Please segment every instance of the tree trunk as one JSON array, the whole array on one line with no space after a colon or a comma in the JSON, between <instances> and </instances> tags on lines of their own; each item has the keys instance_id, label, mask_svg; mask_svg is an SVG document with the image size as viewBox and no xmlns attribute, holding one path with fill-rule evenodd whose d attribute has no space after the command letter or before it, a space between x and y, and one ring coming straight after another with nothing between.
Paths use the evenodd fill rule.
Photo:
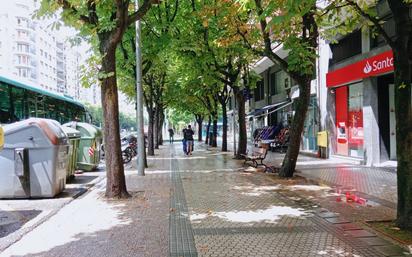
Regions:
<instances>
[{"instance_id":1,"label":"tree trunk","mask_svg":"<svg viewBox=\"0 0 412 257\"><path fill-rule=\"evenodd\" d=\"M101 94L104 123L104 135L105 147L106 173L107 179L105 196L111 198L123 198L130 197L126 188L124 169L122 158L120 137L119 122L118 96L116 76L115 48L109 51L104 47L108 44L102 40L100 49L104 49L101 53L103 57L102 62L101 72L107 75L112 75L106 77L101 80Z\"/></svg>"},{"instance_id":2,"label":"tree trunk","mask_svg":"<svg viewBox=\"0 0 412 257\"><path fill-rule=\"evenodd\" d=\"M285 156L283 161L279 176L284 177L292 177L295 170L296 164L300 149L300 143L307 111L310 99L310 95L311 79L306 77L299 85L299 90L300 90L298 99L296 101L296 105L295 114L291 125L289 129L289 135L290 139L288 148Z\"/></svg>"},{"instance_id":3,"label":"tree trunk","mask_svg":"<svg viewBox=\"0 0 412 257\"><path fill-rule=\"evenodd\" d=\"M208 123L206 129L206 136L205 143L208 144L209 144L210 138L210 131L211 121L211 117L209 114L208 119Z\"/></svg>"},{"instance_id":4,"label":"tree trunk","mask_svg":"<svg viewBox=\"0 0 412 257\"><path fill-rule=\"evenodd\" d=\"M394 60L395 72L394 76L395 92L395 104L396 126L396 137L397 159L398 163L397 168L398 198L397 211L397 224L400 228L412 231L412 130L411 79L412 72L408 57L410 53L405 46L404 49L394 50Z\"/></svg>"},{"instance_id":5,"label":"tree trunk","mask_svg":"<svg viewBox=\"0 0 412 257\"><path fill-rule=\"evenodd\" d=\"M148 153L146 153L150 156L154 156L154 130L155 110L149 108L147 109L149 118L148 129Z\"/></svg>"},{"instance_id":6,"label":"tree trunk","mask_svg":"<svg viewBox=\"0 0 412 257\"><path fill-rule=\"evenodd\" d=\"M146 140L143 141L145 141L144 144L145 150L143 151L144 155L144 162L145 168L148 168L147 155L147 147Z\"/></svg>"},{"instance_id":7,"label":"tree trunk","mask_svg":"<svg viewBox=\"0 0 412 257\"><path fill-rule=\"evenodd\" d=\"M198 141L201 142L202 140L202 129L203 121L203 117L200 116L196 118L196 121L198 125Z\"/></svg>"},{"instance_id":8,"label":"tree trunk","mask_svg":"<svg viewBox=\"0 0 412 257\"><path fill-rule=\"evenodd\" d=\"M224 102L221 102L222 110L222 147L222 151L225 152L227 151L227 139L228 121L227 113L226 104L227 106L226 101L222 101Z\"/></svg>"},{"instance_id":9,"label":"tree trunk","mask_svg":"<svg viewBox=\"0 0 412 257\"><path fill-rule=\"evenodd\" d=\"M159 109L156 105L156 107L154 111L153 131L154 144L154 148L157 149L159 149L159 137L158 133L159 115Z\"/></svg>"},{"instance_id":10,"label":"tree trunk","mask_svg":"<svg viewBox=\"0 0 412 257\"><path fill-rule=\"evenodd\" d=\"M164 111L163 107L159 107L159 115L158 130L158 146L163 145L163 132L164 116Z\"/></svg>"},{"instance_id":11,"label":"tree trunk","mask_svg":"<svg viewBox=\"0 0 412 257\"><path fill-rule=\"evenodd\" d=\"M246 123L245 102L245 97L243 94L242 90L239 89L235 87L233 87L233 88L236 98L238 106L238 115L239 131L239 135L238 146L236 156L237 159L243 159L242 154L246 154L247 148L247 134Z\"/></svg>"},{"instance_id":12,"label":"tree trunk","mask_svg":"<svg viewBox=\"0 0 412 257\"><path fill-rule=\"evenodd\" d=\"M218 125L218 116L217 111L215 114L214 112L213 119L213 128L211 146L213 147L217 147L217 141Z\"/></svg>"}]
</instances>

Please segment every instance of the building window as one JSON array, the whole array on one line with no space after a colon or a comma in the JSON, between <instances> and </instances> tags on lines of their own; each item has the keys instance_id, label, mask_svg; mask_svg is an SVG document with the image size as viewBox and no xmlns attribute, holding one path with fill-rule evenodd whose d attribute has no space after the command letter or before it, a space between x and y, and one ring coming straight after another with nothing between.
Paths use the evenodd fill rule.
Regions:
<instances>
[{"instance_id":1,"label":"building window","mask_svg":"<svg viewBox=\"0 0 412 257\"><path fill-rule=\"evenodd\" d=\"M271 73L270 76L270 91L271 95L276 95L276 73Z\"/></svg>"},{"instance_id":2,"label":"building window","mask_svg":"<svg viewBox=\"0 0 412 257\"><path fill-rule=\"evenodd\" d=\"M255 101L260 101L264 99L264 82L265 81L261 80L256 83L256 86L254 90L254 97Z\"/></svg>"},{"instance_id":3,"label":"building window","mask_svg":"<svg viewBox=\"0 0 412 257\"><path fill-rule=\"evenodd\" d=\"M382 25L383 28L390 38L395 39L396 35L395 28L395 22L392 16L388 16L388 17L381 19L384 21ZM380 35L373 35L373 33L371 33L370 45L371 49L382 46L386 44L387 44L385 39Z\"/></svg>"},{"instance_id":4,"label":"building window","mask_svg":"<svg viewBox=\"0 0 412 257\"><path fill-rule=\"evenodd\" d=\"M287 73L281 70L280 71L273 73L270 76L270 81L271 95L273 95L285 93L285 89L290 88L290 81L289 77Z\"/></svg>"},{"instance_id":5,"label":"building window","mask_svg":"<svg viewBox=\"0 0 412 257\"><path fill-rule=\"evenodd\" d=\"M23 44L19 43L17 45L17 49L19 52L23 52L28 53L29 51L29 46L27 44Z\"/></svg>"},{"instance_id":6,"label":"building window","mask_svg":"<svg viewBox=\"0 0 412 257\"><path fill-rule=\"evenodd\" d=\"M360 30L357 30L338 41L338 43L330 45L333 56L331 63L334 64L361 53L362 51L362 38L361 40L362 35Z\"/></svg>"},{"instance_id":7,"label":"building window","mask_svg":"<svg viewBox=\"0 0 412 257\"><path fill-rule=\"evenodd\" d=\"M21 77L27 78L29 73L28 69L26 68L19 68L18 71L18 75Z\"/></svg>"},{"instance_id":8,"label":"building window","mask_svg":"<svg viewBox=\"0 0 412 257\"><path fill-rule=\"evenodd\" d=\"M23 64L27 65L29 61L27 56L25 56L19 55L18 58L18 64Z\"/></svg>"}]
</instances>

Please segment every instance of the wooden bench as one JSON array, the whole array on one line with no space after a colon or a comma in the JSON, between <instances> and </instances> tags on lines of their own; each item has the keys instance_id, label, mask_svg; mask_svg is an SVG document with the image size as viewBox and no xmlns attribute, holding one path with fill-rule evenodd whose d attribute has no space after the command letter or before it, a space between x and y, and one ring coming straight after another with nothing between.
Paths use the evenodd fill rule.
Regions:
<instances>
[{"instance_id":1,"label":"wooden bench","mask_svg":"<svg viewBox=\"0 0 412 257\"><path fill-rule=\"evenodd\" d=\"M265 167L265 171L269 169L269 167L265 164L263 162L265 159L267 155L268 150L269 149L260 147L261 148L253 148L252 152L249 155L248 151L245 155L241 155L245 158L244 165L248 164L248 162L251 162L251 166L255 167L256 168L259 166L263 166Z\"/></svg>"}]
</instances>

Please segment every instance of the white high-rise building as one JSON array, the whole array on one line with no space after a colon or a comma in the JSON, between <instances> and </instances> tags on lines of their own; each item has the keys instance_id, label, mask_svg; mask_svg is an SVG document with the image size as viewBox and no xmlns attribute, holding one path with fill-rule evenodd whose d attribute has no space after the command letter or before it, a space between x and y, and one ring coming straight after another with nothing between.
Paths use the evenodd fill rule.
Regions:
<instances>
[{"instance_id":1,"label":"white high-rise building","mask_svg":"<svg viewBox=\"0 0 412 257\"><path fill-rule=\"evenodd\" d=\"M95 105L100 104L100 88L96 85L86 89L82 88L80 80L81 80L80 68L81 64L84 60L77 48L70 45L66 42L66 38L62 38L62 31L54 30L50 28L51 20L39 20L33 19L33 14L39 4L39 1L33 0L9 0L1 2L0 9L0 76L7 77L21 82L26 83L40 87L48 91L65 94L71 96L77 100L88 102Z\"/></svg>"},{"instance_id":2,"label":"white high-rise building","mask_svg":"<svg viewBox=\"0 0 412 257\"><path fill-rule=\"evenodd\" d=\"M66 53L66 63L65 61L66 67L65 66L66 76L66 84L67 94L75 98L76 99L80 99L82 95L84 95L83 89L81 85L81 62L82 62L80 53L74 48L72 48L71 51L65 51ZM70 49L70 46L66 44L65 47Z\"/></svg>"},{"instance_id":3,"label":"white high-rise building","mask_svg":"<svg viewBox=\"0 0 412 257\"><path fill-rule=\"evenodd\" d=\"M38 71L36 39L36 31L37 23L30 19L33 12L34 6L34 2L30 0L17 0L15 1L3 1L0 7L0 33L2 36L0 40L0 74L6 76L14 78L19 78L24 82L37 82L38 78Z\"/></svg>"}]
</instances>

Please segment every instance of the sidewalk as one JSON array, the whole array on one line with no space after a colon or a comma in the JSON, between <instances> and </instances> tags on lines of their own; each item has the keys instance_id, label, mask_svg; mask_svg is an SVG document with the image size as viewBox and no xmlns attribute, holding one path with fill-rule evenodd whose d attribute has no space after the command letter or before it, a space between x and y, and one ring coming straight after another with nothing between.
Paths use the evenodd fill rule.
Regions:
<instances>
[{"instance_id":1,"label":"sidewalk","mask_svg":"<svg viewBox=\"0 0 412 257\"><path fill-rule=\"evenodd\" d=\"M175 257L198 256L246 257L257 256L301 257L314 256L376 256L405 256L407 251L382 238L347 216L360 216L364 214L370 217L369 211L381 215L393 215L382 211L390 208L379 205L369 207L352 205L345 202L335 202L337 188L298 177L292 180L279 179L273 174L244 171L243 162L232 158L233 152L223 153L196 143L194 155L184 156L181 149L181 142L173 145L166 144L156 151L156 156L149 157L149 167L145 177L136 176L135 160L127 167L126 178L129 192L134 196L129 200L108 200L103 197L105 181L101 182L89 193L65 206L55 215L4 251L0 256L141 256L171 256Z\"/></svg>"},{"instance_id":2,"label":"sidewalk","mask_svg":"<svg viewBox=\"0 0 412 257\"><path fill-rule=\"evenodd\" d=\"M76 176L76 178L66 185L66 189L64 191L54 198L36 199L0 199L0 252L22 238L26 234L31 231L54 215L62 208L83 194L101 180L104 174L104 170L96 172L87 172Z\"/></svg>"},{"instance_id":3,"label":"sidewalk","mask_svg":"<svg viewBox=\"0 0 412 257\"><path fill-rule=\"evenodd\" d=\"M331 157L330 159L323 159L315 158L303 155L299 155L297 163L297 174L306 178L341 189L354 192L389 208L396 208L397 196L396 168L374 167L361 166L350 160ZM267 158L267 163L279 167L281 166L283 160L284 154L269 152Z\"/></svg>"}]
</instances>

